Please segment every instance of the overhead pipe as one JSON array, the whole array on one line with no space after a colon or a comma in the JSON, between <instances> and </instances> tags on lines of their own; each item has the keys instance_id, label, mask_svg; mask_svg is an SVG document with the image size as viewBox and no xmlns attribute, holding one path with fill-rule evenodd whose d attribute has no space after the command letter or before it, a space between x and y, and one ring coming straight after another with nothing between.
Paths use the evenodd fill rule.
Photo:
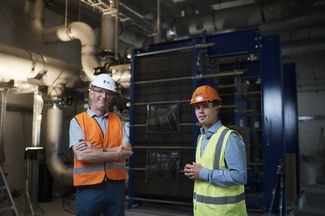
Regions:
<instances>
[{"instance_id":1,"label":"overhead pipe","mask_svg":"<svg viewBox=\"0 0 325 216\"><path fill-rule=\"evenodd\" d=\"M235 29L249 27L259 26L264 23L273 22L283 20L291 16L298 11L306 9L306 7L311 5L314 1L308 1L304 4L296 0L286 1L281 1L279 0L271 2L259 1L254 4L218 10L213 13L207 14L200 14L189 17L183 17L178 19L173 26L167 32L167 38L172 39L179 38L190 35L195 35L200 34L204 30L208 33L212 33L229 29Z\"/></svg>"},{"instance_id":2,"label":"overhead pipe","mask_svg":"<svg viewBox=\"0 0 325 216\"><path fill-rule=\"evenodd\" d=\"M310 12L301 16L295 16L288 19L278 21L274 22L265 23L261 24L259 28L263 34L277 33L283 31L293 30L305 28L311 28L315 26L324 25L325 25L325 23L324 8L320 11L316 11Z\"/></svg>"},{"instance_id":3,"label":"overhead pipe","mask_svg":"<svg viewBox=\"0 0 325 216\"><path fill-rule=\"evenodd\" d=\"M79 74L80 68L69 65L62 61L33 52L26 50L2 44L0 44L0 76L3 81L8 81L12 80L25 82L26 83L31 83L35 82L35 84L49 86L54 86L58 84L63 84L68 87L73 87L79 79Z\"/></svg>"},{"instance_id":4,"label":"overhead pipe","mask_svg":"<svg viewBox=\"0 0 325 216\"><path fill-rule=\"evenodd\" d=\"M67 25L59 26L47 29L43 28L44 10L44 0L36 0L31 2L32 8L32 25L33 29L37 35L40 35L44 42L48 43L52 43L60 41L70 41L76 39L80 40L81 46L81 61L82 67L87 77L87 80L92 80L94 77L94 68L99 67L100 65L95 55L96 51L96 47L97 43L94 31L90 26L82 22L73 22Z\"/></svg>"},{"instance_id":5,"label":"overhead pipe","mask_svg":"<svg viewBox=\"0 0 325 216\"><path fill-rule=\"evenodd\" d=\"M118 6L119 13L124 15L127 19L131 19L139 28L144 29L144 32L140 32L135 30L135 28L131 28L130 25L124 23L127 22L119 22L119 29L118 31L120 35L119 39L124 43L133 47L139 48L143 47L144 42L147 34L153 31L152 26L144 17L124 4L119 1ZM83 12L82 18L93 25L98 25L100 21L99 14L94 12L94 9L84 5L86 4L81 4L82 8L82 14ZM48 5L45 7L57 12L63 14L61 8L65 8L65 0L56 0L54 4ZM70 14L79 14L76 8L80 8L81 1L69 1L68 7Z\"/></svg>"},{"instance_id":6,"label":"overhead pipe","mask_svg":"<svg viewBox=\"0 0 325 216\"><path fill-rule=\"evenodd\" d=\"M131 31L131 29L127 29L122 25L120 29L119 39L125 43L133 47L139 48L143 48L144 44L145 44L145 40L146 38L142 35L136 31L135 30Z\"/></svg>"},{"instance_id":7,"label":"overhead pipe","mask_svg":"<svg viewBox=\"0 0 325 216\"><path fill-rule=\"evenodd\" d=\"M296 40L285 42L283 43L282 54L282 55L286 57L297 56L307 55L311 53L315 53L320 52L325 50L325 39L323 38L315 38L311 39L308 39Z\"/></svg>"},{"instance_id":8,"label":"overhead pipe","mask_svg":"<svg viewBox=\"0 0 325 216\"><path fill-rule=\"evenodd\" d=\"M125 4L120 1L119 2L119 11L127 17L133 20L143 29L148 32L153 32L153 28L151 23L146 20L144 16L140 14L136 11L129 7Z\"/></svg>"},{"instance_id":9,"label":"overhead pipe","mask_svg":"<svg viewBox=\"0 0 325 216\"><path fill-rule=\"evenodd\" d=\"M118 82L123 88L128 89L130 85L131 74L130 72L131 68L130 64L119 64L121 65L116 65L110 66L110 70L112 73L112 78Z\"/></svg>"},{"instance_id":10,"label":"overhead pipe","mask_svg":"<svg viewBox=\"0 0 325 216\"><path fill-rule=\"evenodd\" d=\"M95 34L92 28L86 24L81 22L72 22L67 27L63 26L60 26L44 30L43 34L44 42L51 43L59 41L57 40L64 41L70 41L76 39L80 40L81 44L81 62L83 70L87 76L88 81L93 79L95 77L93 73L95 68L100 66L100 65L95 55L96 53L96 39Z\"/></svg>"}]
</instances>

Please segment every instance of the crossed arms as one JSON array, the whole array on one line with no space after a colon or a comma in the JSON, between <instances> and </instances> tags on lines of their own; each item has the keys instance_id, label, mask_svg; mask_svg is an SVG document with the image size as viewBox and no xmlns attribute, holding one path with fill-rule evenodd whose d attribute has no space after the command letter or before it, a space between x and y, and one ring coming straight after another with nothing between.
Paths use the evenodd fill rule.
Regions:
<instances>
[{"instance_id":1,"label":"crossed arms","mask_svg":"<svg viewBox=\"0 0 325 216\"><path fill-rule=\"evenodd\" d=\"M78 144L74 145L72 148L75 158L79 161L89 163L95 163L110 162L116 160L124 160L129 158L133 153L130 143L124 143L121 145L117 147L109 148L97 148L91 145L90 143L83 139L80 139Z\"/></svg>"}]
</instances>

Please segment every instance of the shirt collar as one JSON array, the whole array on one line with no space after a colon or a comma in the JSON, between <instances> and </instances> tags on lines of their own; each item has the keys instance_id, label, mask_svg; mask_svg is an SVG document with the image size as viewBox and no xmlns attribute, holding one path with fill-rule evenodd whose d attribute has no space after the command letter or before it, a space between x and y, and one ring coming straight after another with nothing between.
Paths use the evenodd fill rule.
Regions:
<instances>
[{"instance_id":1,"label":"shirt collar","mask_svg":"<svg viewBox=\"0 0 325 216\"><path fill-rule=\"evenodd\" d=\"M206 136L207 139L209 139L213 134L217 132L217 131L222 125L220 120L219 120L213 124L207 131L205 131L203 125L200 129L201 134Z\"/></svg>"},{"instance_id":2,"label":"shirt collar","mask_svg":"<svg viewBox=\"0 0 325 216\"><path fill-rule=\"evenodd\" d=\"M100 117L98 115L93 112L89 107L87 110L87 114L91 117ZM107 111L103 116L103 117L107 117L108 115Z\"/></svg>"}]
</instances>

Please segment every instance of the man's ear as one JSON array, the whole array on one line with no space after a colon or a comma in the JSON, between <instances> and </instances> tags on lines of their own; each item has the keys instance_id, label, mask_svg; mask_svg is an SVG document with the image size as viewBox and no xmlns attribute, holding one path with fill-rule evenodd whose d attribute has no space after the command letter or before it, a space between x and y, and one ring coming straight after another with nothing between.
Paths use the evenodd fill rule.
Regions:
<instances>
[{"instance_id":1,"label":"man's ear","mask_svg":"<svg viewBox=\"0 0 325 216\"><path fill-rule=\"evenodd\" d=\"M89 99L92 99L94 94L95 93L91 90L89 90L88 96L89 94Z\"/></svg>"}]
</instances>

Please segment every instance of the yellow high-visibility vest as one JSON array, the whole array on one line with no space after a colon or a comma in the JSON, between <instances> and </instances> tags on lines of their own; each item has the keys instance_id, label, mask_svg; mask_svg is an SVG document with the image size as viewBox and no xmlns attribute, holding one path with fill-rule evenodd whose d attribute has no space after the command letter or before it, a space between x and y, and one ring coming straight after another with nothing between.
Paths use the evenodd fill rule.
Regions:
<instances>
[{"instance_id":1,"label":"yellow high-visibility vest","mask_svg":"<svg viewBox=\"0 0 325 216\"><path fill-rule=\"evenodd\" d=\"M202 180L195 180L193 199L194 210L193 211L195 216L246 216L247 214L245 200L244 187L243 185L227 186L218 186ZM196 153L196 163L200 164L204 167L210 169L224 170L227 169L224 158L227 142L230 135L233 132L238 133L235 131L231 130L227 127L221 126L208 142L206 147L201 157L200 151L202 144L202 135L198 139L198 143Z\"/></svg>"}]
</instances>

